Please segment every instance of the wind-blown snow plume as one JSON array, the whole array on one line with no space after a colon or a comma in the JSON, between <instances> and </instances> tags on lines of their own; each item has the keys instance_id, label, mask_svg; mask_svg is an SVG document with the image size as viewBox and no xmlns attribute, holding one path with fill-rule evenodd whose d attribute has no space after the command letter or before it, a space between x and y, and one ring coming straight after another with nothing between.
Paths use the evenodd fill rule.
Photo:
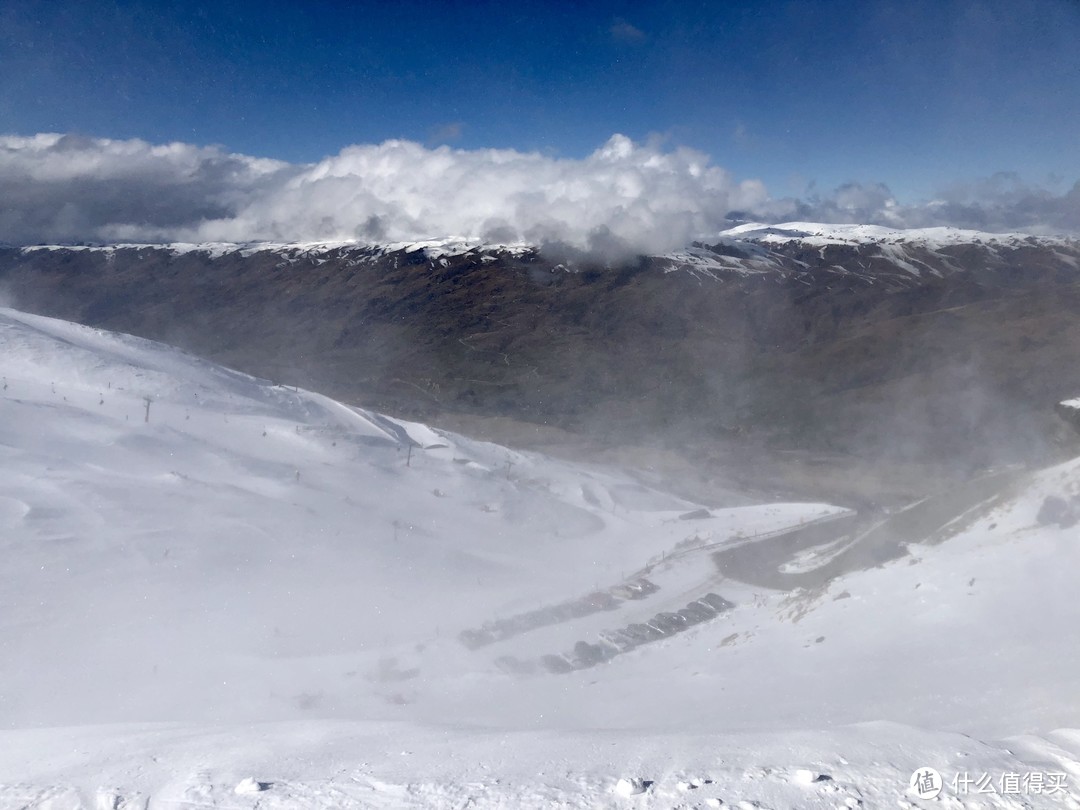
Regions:
<instances>
[{"instance_id":1,"label":"wind-blown snow plume","mask_svg":"<svg viewBox=\"0 0 1080 810\"><path fill-rule=\"evenodd\" d=\"M317 164L299 165L229 153L220 148L47 134L0 137L0 242L336 241L389 242L451 237L506 243L552 244L606 254L663 253L727 229L732 211L765 221L808 220L901 226L956 225L987 230L1080 231L1080 184L1062 197L1015 182L988 182L953 192L942 200L918 205L899 205L884 185L847 184L826 198L772 200L759 180L738 181L700 152L681 147L669 151L615 134L600 149L580 160L512 150L432 148L401 140L349 147Z\"/></svg>"}]
</instances>

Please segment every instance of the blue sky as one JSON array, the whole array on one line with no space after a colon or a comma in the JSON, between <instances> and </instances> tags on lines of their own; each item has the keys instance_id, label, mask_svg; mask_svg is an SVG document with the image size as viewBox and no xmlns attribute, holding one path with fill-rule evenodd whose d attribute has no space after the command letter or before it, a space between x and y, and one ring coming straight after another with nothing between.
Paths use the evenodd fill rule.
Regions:
<instances>
[{"instance_id":1,"label":"blue sky","mask_svg":"<svg viewBox=\"0 0 1080 810\"><path fill-rule=\"evenodd\" d=\"M653 136L704 151L739 178L761 178L777 197L827 190L847 181L884 182L902 199L925 198L952 184L1013 170L1030 183L1066 188L1076 180L1080 157L1080 6L1076 0L888 2L566 3L384 3L272 0L201 3L8 0L0 11L0 133L71 132L91 136L224 145L228 150L298 162L315 161L350 144L404 138L465 148L508 147L570 157L584 157L618 131L639 142Z\"/></svg>"}]
</instances>

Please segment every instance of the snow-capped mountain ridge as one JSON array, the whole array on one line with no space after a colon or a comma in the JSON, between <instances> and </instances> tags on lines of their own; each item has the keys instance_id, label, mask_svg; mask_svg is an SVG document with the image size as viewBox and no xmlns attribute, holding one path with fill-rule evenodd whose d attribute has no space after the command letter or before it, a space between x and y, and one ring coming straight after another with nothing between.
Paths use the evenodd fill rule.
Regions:
<instances>
[{"instance_id":1,"label":"snow-capped mountain ridge","mask_svg":"<svg viewBox=\"0 0 1080 810\"><path fill-rule=\"evenodd\" d=\"M670 255L670 270L706 270L730 274L771 273L798 278L802 283L831 282L840 274L871 282L909 286L911 278L975 271L983 264L993 265L1012 261L1012 257L1022 252L1042 255L1046 261L1057 262L1075 271L1080 265L1080 241L1073 238L1040 236L1021 233L992 233L943 227L912 229L895 229L869 225L838 225L802 222L774 224L747 223L717 234L717 239L699 243L693 249Z\"/></svg>"},{"instance_id":2,"label":"snow-capped mountain ridge","mask_svg":"<svg viewBox=\"0 0 1080 810\"><path fill-rule=\"evenodd\" d=\"M874 225L854 224L834 224L794 221L772 224L749 222L718 233L720 240L747 241L770 243L801 242L819 245L829 244L888 243L917 243L936 246L971 243L1010 244L1014 245L1022 242L1030 244L1075 244L1078 240L1073 237L1037 235L1021 232L988 232L950 227L906 228L892 228Z\"/></svg>"},{"instance_id":3,"label":"snow-capped mountain ridge","mask_svg":"<svg viewBox=\"0 0 1080 810\"><path fill-rule=\"evenodd\" d=\"M118 251L164 251L174 255L197 253L216 258L231 254L247 257L260 253L274 253L290 259L317 257L324 254L355 254L361 256L379 257L396 253L414 253L421 250L426 257L433 259L474 253L488 255L521 255L538 252L539 247L525 243L503 244L458 237L389 243L369 243L358 241L262 242L229 243L223 242L188 243L126 243L83 245L34 245L18 248L21 252L30 253L41 251L80 251L111 253Z\"/></svg>"},{"instance_id":4,"label":"snow-capped mountain ridge","mask_svg":"<svg viewBox=\"0 0 1080 810\"><path fill-rule=\"evenodd\" d=\"M812 285L841 283L882 284L890 288L909 288L919 280L1034 261L1044 266L1058 265L1074 272L1080 268L1080 240L1015 233L991 233L950 228L892 229L876 226L793 222L776 224L745 223L663 256L642 257L633 261L665 274L684 273L700 280L719 281L760 277ZM276 266L339 264L349 269L390 262L394 265L426 263L433 269L463 262L495 266L507 262L546 267L555 273L575 273L595 267L617 268L633 262L628 256L582 253L556 248L550 259L546 247L524 243L498 244L470 238L454 237L385 244L339 241L295 243L120 244L89 246L39 245L14 250L25 261L49 253L137 257L141 261L156 256L177 260L188 255L206 261L243 259L272 260Z\"/></svg>"},{"instance_id":5,"label":"snow-capped mountain ridge","mask_svg":"<svg viewBox=\"0 0 1080 810\"><path fill-rule=\"evenodd\" d=\"M774 224L750 222L700 238L693 245L724 245L736 247L748 244L770 245L796 243L811 245L908 244L936 248L949 245L978 244L1011 246L1030 245L1053 245L1076 246L1079 241L1074 237L1037 235L1022 232L1002 233L943 227L899 229L873 225L816 223L794 221ZM157 249L179 254L195 252L218 256L230 253L246 255L265 251L297 256L343 251L358 251L378 255L422 250L429 258L477 253L521 255L545 250L543 244L526 242L508 243L489 242L475 237L451 236L389 243L344 240L293 242L122 243L87 245L31 245L18 248L28 252L46 250L101 251ZM658 257L680 257L684 251L675 251Z\"/></svg>"}]
</instances>

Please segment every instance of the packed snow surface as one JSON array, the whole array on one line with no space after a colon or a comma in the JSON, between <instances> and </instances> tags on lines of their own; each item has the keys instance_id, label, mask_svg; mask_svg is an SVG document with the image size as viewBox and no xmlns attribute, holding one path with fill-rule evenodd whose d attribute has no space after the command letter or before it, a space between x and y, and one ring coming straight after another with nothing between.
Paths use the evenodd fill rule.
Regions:
<instances>
[{"instance_id":1,"label":"packed snow surface","mask_svg":"<svg viewBox=\"0 0 1080 810\"><path fill-rule=\"evenodd\" d=\"M0 807L102 808L277 807L1080 807L1080 733L1080 716L1076 526L1039 518L1047 498L1080 498L1080 461L990 480L900 555L873 568L875 530L847 537L850 512L828 504L695 505L641 484L632 475L509 450L223 369L160 344L4 309L0 311L0 536L4 562L0 598ZM929 766L946 782L938 800L920 799L908 779ZM871 561L814 578L853 550ZM636 627L649 639L612 652L623 631ZM994 780L997 793L976 792L966 775Z\"/></svg>"}]
</instances>

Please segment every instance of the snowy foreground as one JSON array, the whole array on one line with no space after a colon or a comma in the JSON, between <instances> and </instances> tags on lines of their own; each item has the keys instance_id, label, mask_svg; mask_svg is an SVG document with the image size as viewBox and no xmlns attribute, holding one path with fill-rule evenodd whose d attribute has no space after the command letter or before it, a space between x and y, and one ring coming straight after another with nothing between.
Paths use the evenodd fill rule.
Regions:
<instances>
[{"instance_id":1,"label":"snowy foreground","mask_svg":"<svg viewBox=\"0 0 1080 810\"><path fill-rule=\"evenodd\" d=\"M0 543L0 806L65 808L322 807L1080 807L1080 731L1080 694L1080 602L1074 597L1080 550L1074 499L1080 492L1080 460L1042 471L1003 476L957 498L953 515L940 516L940 505L899 518L927 535L898 556L883 553L884 532L855 526L846 510L824 504L698 505L649 489L627 474L550 460L378 415L214 366L159 344L0 309ZM929 766L942 776L940 795L923 799L908 780Z\"/></svg>"}]
</instances>

